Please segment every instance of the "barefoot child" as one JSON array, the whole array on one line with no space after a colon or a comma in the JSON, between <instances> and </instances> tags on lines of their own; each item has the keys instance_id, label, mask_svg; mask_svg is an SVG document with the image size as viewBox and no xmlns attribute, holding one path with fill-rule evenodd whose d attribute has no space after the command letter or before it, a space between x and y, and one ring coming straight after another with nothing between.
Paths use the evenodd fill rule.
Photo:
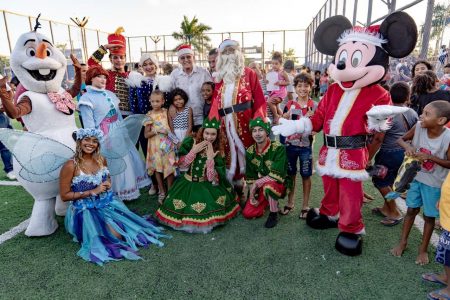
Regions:
<instances>
[{"instance_id":1,"label":"barefoot child","mask_svg":"<svg viewBox=\"0 0 450 300\"><path fill-rule=\"evenodd\" d=\"M435 261L443 265L444 267L444 272L440 274L432 273L427 273L422 275L422 279L429 282L441 284L447 287L433 291L428 294L428 299L450 299L450 175L447 175L441 189L441 197L439 203L439 211L442 229L442 232L439 239L439 243L436 248L436 254Z\"/></svg>"},{"instance_id":2,"label":"barefoot child","mask_svg":"<svg viewBox=\"0 0 450 300\"><path fill-rule=\"evenodd\" d=\"M381 207L375 207L372 211L385 217L380 223L386 226L393 226L399 224L403 218L397 207L396 202L387 200L384 197L391 192L400 167L404 159L404 149L396 141L405 134L408 130L414 126L418 119L417 113L410 108L409 110L392 118L392 125L390 129L385 132L375 134L373 144L376 149L369 148L369 159L379 147L379 150L375 157L375 165L382 165L388 168L386 176L382 179L375 176L372 179L374 186L378 189L384 200L384 205ZM395 106L405 106L410 97L410 89L407 83L403 82L397 82L390 87L391 98Z\"/></svg>"},{"instance_id":3,"label":"barefoot child","mask_svg":"<svg viewBox=\"0 0 450 300\"><path fill-rule=\"evenodd\" d=\"M450 102L439 100L430 103L426 105L420 117L420 121L403 136L397 141L405 150L405 155L412 156L416 158L422 162L422 168L417 174L409 189L406 200L407 210L402 230L401 239L399 244L391 250L391 254L395 256L401 256L407 246L408 237L416 216L423 205L423 214L425 223L423 233L422 242L419 248L419 253L416 260L416 264L424 265L429 263L428 252L428 246L435 224L435 220L439 215L436 205L440 198L442 182L447 175L450 167L450 151L449 147L450 141L450 130L444 127L450 119ZM412 140L411 144L406 143Z\"/></svg>"},{"instance_id":4,"label":"barefoot child","mask_svg":"<svg viewBox=\"0 0 450 300\"><path fill-rule=\"evenodd\" d=\"M166 189L164 183L164 179L167 179L167 185L169 189L174 181L175 165L175 153L168 137L170 130L168 119L167 110L162 107L164 103L164 97L163 92L157 90L152 92L150 98L152 109L147 115L148 119L144 124L145 128L144 135L148 140L148 149L146 162L149 175L155 174L159 189L158 201L161 205L164 200L166 195Z\"/></svg>"}]
</instances>

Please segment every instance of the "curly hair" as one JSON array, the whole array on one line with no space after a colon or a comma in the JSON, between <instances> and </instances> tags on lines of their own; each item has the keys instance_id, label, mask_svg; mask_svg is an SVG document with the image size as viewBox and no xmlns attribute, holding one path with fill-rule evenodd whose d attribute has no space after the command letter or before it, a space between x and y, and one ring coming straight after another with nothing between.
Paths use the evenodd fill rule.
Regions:
<instances>
[{"instance_id":1,"label":"curly hair","mask_svg":"<svg viewBox=\"0 0 450 300\"><path fill-rule=\"evenodd\" d=\"M173 104L173 103L175 96L180 96L184 101L185 106L187 104L189 99L188 95L183 89L179 88L176 88L170 92L169 97L169 104Z\"/></svg>"},{"instance_id":2,"label":"curly hair","mask_svg":"<svg viewBox=\"0 0 450 300\"><path fill-rule=\"evenodd\" d=\"M423 74L421 74L414 77L413 82L412 89L412 93L415 94L420 95L429 93L431 90L435 89L438 79L436 75L433 71L427 71Z\"/></svg>"},{"instance_id":3,"label":"curly hair","mask_svg":"<svg viewBox=\"0 0 450 300\"><path fill-rule=\"evenodd\" d=\"M309 73L299 73L301 74L296 75L293 81L294 81L294 87L295 87L300 83L306 83L310 85L312 87L314 83L314 79L312 77Z\"/></svg>"},{"instance_id":4,"label":"curly hair","mask_svg":"<svg viewBox=\"0 0 450 300\"><path fill-rule=\"evenodd\" d=\"M226 138L225 137L222 133L220 129L217 130L217 135L216 140L212 143L214 152L215 151L219 151L219 153L222 157L224 154L224 146L226 142ZM204 127L201 127L198 131L195 137L195 138L196 143L199 143L203 141L203 133L205 129Z\"/></svg>"}]
</instances>

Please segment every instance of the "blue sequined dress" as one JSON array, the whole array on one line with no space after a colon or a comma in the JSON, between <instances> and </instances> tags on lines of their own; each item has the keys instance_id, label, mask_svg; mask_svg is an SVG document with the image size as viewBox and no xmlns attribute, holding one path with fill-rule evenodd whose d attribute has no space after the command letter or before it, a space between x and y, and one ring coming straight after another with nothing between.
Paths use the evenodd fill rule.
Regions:
<instances>
[{"instance_id":1,"label":"blue sequined dress","mask_svg":"<svg viewBox=\"0 0 450 300\"><path fill-rule=\"evenodd\" d=\"M162 228L153 225L143 218L130 211L111 191L108 191L96 196L90 196L70 203L65 218L65 228L73 237L73 241L81 243L81 248L77 254L82 258L87 261L102 265L106 262L120 260L125 258L131 260L137 260L141 257L137 254L138 246L142 246L146 247L152 244L162 247L164 244L158 239L163 237L168 238L171 237L162 233ZM102 182L108 179L109 173L108 168L103 168L94 174L81 174L73 178L71 186L73 192L81 192L91 190L95 188ZM121 240L111 233L111 228L122 236Z\"/></svg>"}]
</instances>

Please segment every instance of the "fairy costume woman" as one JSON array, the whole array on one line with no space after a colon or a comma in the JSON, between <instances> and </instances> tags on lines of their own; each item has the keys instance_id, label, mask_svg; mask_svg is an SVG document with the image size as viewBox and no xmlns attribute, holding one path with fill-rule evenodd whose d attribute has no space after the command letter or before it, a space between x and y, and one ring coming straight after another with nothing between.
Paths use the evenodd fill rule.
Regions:
<instances>
[{"instance_id":1,"label":"fairy costume woman","mask_svg":"<svg viewBox=\"0 0 450 300\"><path fill-rule=\"evenodd\" d=\"M109 171L106 165L106 161L100 153L100 141L102 137L102 131L95 129L79 129L76 134L77 143L75 156L65 164L61 170L60 179L60 194L63 201L71 201L66 214L65 221L66 230L73 236L73 241L81 243L81 248L77 254L85 260L101 265L105 262L119 260L124 258L132 260L141 259L137 252L139 246L148 246L152 244L162 247L163 245L159 238L169 236L162 234L162 228L157 227L130 211L114 194L110 189L111 185L109 177Z\"/></svg>"},{"instance_id":2,"label":"fairy costume woman","mask_svg":"<svg viewBox=\"0 0 450 300\"><path fill-rule=\"evenodd\" d=\"M216 226L225 224L239 212L240 208L238 204L236 195L231 185L226 178L225 161L223 155L219 150L220 140L218 117L211 120L205 119L203 125L198 134L199 139L195 140L191 137L184 138L179 150L180 159L179 164L180 168L187 167L188 171L175 181L164 202L156 212L155 216L159 222L175 229L193 233L208 233Z\"/></svg>"}]
</instances>

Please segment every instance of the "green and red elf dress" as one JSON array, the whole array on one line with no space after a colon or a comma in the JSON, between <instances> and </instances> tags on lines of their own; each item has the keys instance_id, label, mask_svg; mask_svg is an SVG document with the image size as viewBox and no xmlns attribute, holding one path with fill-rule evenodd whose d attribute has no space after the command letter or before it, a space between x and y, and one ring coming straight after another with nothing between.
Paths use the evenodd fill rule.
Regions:
<instances>
[{"instance_id":1,"label":"green and red elf dress","mask_svg":"<svg viewBox=\"0 0 450 300\"><path fill-rule=\"evenodd\" d=\"M219 154L212 160L208 160L205 152L196 154L191 151L195 140L191 137L186 137L181 144L179 151L180 158L179 163L180 167L189 168L187 172L175 181L174 185L170 189L164 202L156 212L155 215L159 222L177 230L181 230L191 233L208 233L215 227L219 225L223 225L236 216L240 209L237 201L237 197L231 185L226 179L225 158ZM209 123L205 119L204 126ZM217 128L219 124L217 121Z\"/></svg>"},{"instance_id":2,"label":"green and red elf dress","mask_svg":"<svg viewBox=\"0 0 450 300\"><path fill-rule=\"evenodd\" d=\"M266 145L260 153L258 150L256 144L251 145L246 152L246 169L245 180L248 185L256 184L256 190L254 195L257 205L253 205L248 199L242 213L244 217L249 219L263 216L266 208L270 204L270 211L278 211L278 200L284 198L289 184L287 177L287 156L285 146L277 141L271 141L267 138ZM251 121L250 127L261 126L267 126L267 131L271 130L268 124L256 124L257 121L264 122L259 118ZM274 203L268 203L272 201Z\"/></svg>"}]
</instances>

